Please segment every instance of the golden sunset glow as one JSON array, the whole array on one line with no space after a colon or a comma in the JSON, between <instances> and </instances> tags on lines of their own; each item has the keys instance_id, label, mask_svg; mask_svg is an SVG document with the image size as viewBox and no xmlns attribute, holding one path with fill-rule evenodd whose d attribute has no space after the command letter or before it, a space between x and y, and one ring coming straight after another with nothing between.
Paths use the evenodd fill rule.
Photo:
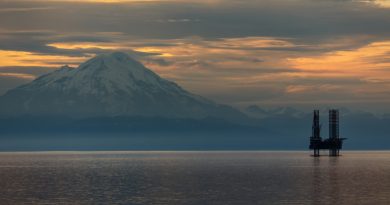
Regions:
<instances>
[{"instance_id":1,"label":"golden sunset glow","mask_svg":"<svg viewBox=\"0 0 390 205\"><path fill-rule=\"evenodd\" d=\"M305 71L327 73L335 73L339 75L359 76L364 77L374 76L384 78L382 77L390 78L389 73L386 72L390 67L390 63L387 59L390 51L390 41L384 41L382 42L375 42L354 50L329 52L315 57L306 57L292 58L287 60L292 63L292 67Z\"/></svg>"},{"instance_id":2,"label":"golden sunset glow","mask_svg":"<svg viewBox=\"0 0 390 205\"><path fill-rule=\"evenodd\" d=\"M142 47L138 48L134 48L133 50L135 51L149 53L155 53L159 55L159 56L166 57L172 57L176 55L174 54L169 52L169 50L175 50L173 49L163 49L155 47Z\"/></svg>"},{"instance_id":3,"label":"golden sunset glow","mask_svg":"<svg viewBox=\"0 0 390 205\"><path fill-rule=\"evenodd\" d=\"M223 42L210 42L210 44L216 46L220 47L235 48L241 49L244 48L279 48L284 48L296 46L294 44L286 40L268 37L246 37L244 38L226 38L221 41Z\"/></svg>"},{"instance_id":4,"label":"golden sunset glow","mask_svg":"<svg viewBox=\"0 0 390 205\"><path fill-rule=\"evenodd\" d=\"M53 55L45 55L35 54L30 52L16 51L12 51L0 50L0 66L31 66L54 67L58 67L66 64L74 66L87 59L88 58L82 57L73 57Z\"/></svg>"},{"instance_id":5,"label":"golden sunset glow","mask_svg":"<svg viewBox=\"0 0 390 205\"><path fill-rule=\"evenodd\" d=\"M111 43L95 43L77 42L69 42L65 43L52 43L47 45L53 47L60 49L89 49L93 48L104 49L123 49L126 47L121 47L120 45L116 45Z\"/></svg>"},{"instance_id":6,"label":"golden sunset glow","mask_svg":"<svg viewBox=\"0 0 390 205\"><path fill-rule=\"evenodd\" d=\"M390 8L390 1L388 0L374 0L373 2L377 5L384 8Z\"/></svg>"}]
</instances>

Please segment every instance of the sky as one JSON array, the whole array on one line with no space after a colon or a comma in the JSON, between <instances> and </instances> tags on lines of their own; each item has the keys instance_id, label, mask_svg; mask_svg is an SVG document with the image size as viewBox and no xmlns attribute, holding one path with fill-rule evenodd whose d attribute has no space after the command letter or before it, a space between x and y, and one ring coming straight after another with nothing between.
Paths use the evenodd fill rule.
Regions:
<instances>
[{"instance_id":1,"label":"sky","mask_svg":"<svg viewBox=\"0 0 390 205\"><path fill-rule=\"evenodd\" d=\"M75 67L82 62L100 53L119 51L125 51L161 76L177 83L188 90L216 101L238 107L257 105L265 107L290 106L310 109L316 107L347 107L378 112L390 112L390 28L390 0L174 0L0 0L0 95L15 87L33 80L38 76L56 69L65 64Z\"/></svg>"}]
</instances>

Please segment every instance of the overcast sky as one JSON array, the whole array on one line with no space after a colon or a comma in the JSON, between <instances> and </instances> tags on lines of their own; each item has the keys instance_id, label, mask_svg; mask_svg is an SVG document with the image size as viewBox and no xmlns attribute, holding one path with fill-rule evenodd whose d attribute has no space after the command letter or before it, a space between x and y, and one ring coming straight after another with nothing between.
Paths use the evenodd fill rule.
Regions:
<instances>
[{"instance_id":1,"label":"overcast sky","mask_svg":"<svg viewBox=\"0 0 390 205\"><path fill-rule=\"evenodd\" d=\"M241 107L254 104L262 106L290 106L311 108L319 106L349 107L370 110L390 112L390 0L232 0L89 0L8 0L0 0L0 95L9 89L30 81L42 74L53 70L64 64L74 66L99 53L121 50L129 53L161 76L176 82L186 89L219 102Z\"/></svg>"}]
</instances>

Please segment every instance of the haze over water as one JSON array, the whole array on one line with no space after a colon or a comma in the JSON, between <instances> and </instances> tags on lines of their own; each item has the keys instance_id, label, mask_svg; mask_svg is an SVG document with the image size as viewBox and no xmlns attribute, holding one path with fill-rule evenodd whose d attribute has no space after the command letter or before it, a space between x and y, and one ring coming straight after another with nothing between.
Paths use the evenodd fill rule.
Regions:
<instances>
[{"instance_id":1,"label":"haze over water","mask_svg":"<svg viewBox=\"0 0 390 205\"><path fill-rule=\"evenodd\" d=\"M1 204L246 204L390 204L390 152L342 152L343 156L338 158L330 158L326 156L315 158L311 157L309 152L160 152L14 152L0 154L0 194Z\"/></svg>"}]
</instances>

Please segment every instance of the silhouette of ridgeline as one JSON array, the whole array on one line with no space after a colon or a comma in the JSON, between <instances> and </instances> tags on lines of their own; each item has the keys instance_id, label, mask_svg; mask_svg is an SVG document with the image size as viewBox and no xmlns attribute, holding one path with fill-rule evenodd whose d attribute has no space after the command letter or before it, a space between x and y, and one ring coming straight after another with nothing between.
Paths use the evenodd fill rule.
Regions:
<instances>
[{"instance_id":1,"label":"silhouette of ridgeline","mask_svg":"<svg viewBox=\"0 0 390 205\"><path fill-rule=\"evenodd\" d=\"M309 148L313 150L314 152L314 157L319 157L320 155L320 150L323 149L328 149L329 151L329 156L339 156L339 152L342 148L343 142L346 138L340 138L339 133L339 111L334 109L330 109L332 110L329 110L329 137L328 139L322 140L321 136L320 135L321 127L319 119L319 110L314 110L313 115L312 135L310 138L310 144Z\"/></svg>"}]
</instances>

